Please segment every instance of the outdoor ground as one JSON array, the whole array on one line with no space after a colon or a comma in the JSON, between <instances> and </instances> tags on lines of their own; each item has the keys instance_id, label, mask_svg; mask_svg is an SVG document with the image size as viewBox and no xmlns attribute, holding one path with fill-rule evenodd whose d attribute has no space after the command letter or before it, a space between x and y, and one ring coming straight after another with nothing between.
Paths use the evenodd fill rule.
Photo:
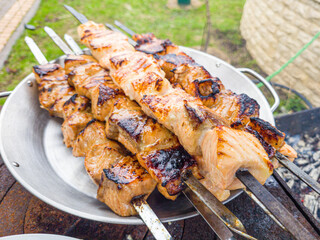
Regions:
<instances>
[{"instance_id":1,"label":"outdoor ground","mask_svg":"<svg viewBox=\"0 0 320 240\"><path fill-rule=\"evenodd\" d=\"M31 72L31 68L36 62L33 56L24 41L24 36L29 36L33 38L43 51L48 60L52 60L63 54L48 38L43 29L44 25L53 28L61 37L65 32L77 38L76 29L78 22L64 9L63 4L68 4L86 15L88 18L100 23L113 23L114 20L119 20L136 32L153 32L158 38L168 38L178 45L182 45L199 49L202 43L203 30L206 22L206 9L204 4L198 8L190 9L169 9L167 6L167 0L149 0L147 4L144 0L119 1L75 0L70 0L66 1L58 0L47 0L42 2L35 16L29 23L37 27L34 31L26 30L16 43L4 67L0 72L0 91L13 90L18 83L27 75ZM245 0L215 0L210 2L210 9L213 28L208 52L227 61L237 67L248 67L253 69L265 76L245 48L245 42L241 37L239 28L242 11ZM288 97L284 92L284 100Z\"/></svg>"}]
</instances>

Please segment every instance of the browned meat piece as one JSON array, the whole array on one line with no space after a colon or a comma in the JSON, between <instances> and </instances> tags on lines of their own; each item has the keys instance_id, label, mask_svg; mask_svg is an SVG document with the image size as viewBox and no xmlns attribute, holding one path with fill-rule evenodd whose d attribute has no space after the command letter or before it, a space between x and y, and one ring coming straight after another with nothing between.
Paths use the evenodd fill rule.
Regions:
<instances>
[{"instance_id":1,"label":"browned meat piece","mask_svg":"<svg viewBox=\"0 0 320 240\"><path fill-rule=\"evenodd\" d=\"M90 76L92 76L98 73L102 70L98 63L94 62L90 62L82 65L78 65L78 61L75 61L75 64L78 66L76 67L71 66L72 62L70 58L68 60L68 69L66 68L68 72L70 72L67 76L68 76L68 82L71 86L75 86L76 92L78 87ZM70 69L72 69L71 73L70 71Z\"/></svg>"},{"instance_id":2,"label":"browned meat piece","mask_svg":"<svg viewBox=\"0 0 320 240\"><path fill-rule=\"evenodd\" d=\"M73 88L68 85L64 72L60 65L54 64L46 64L44 65L34 66L33 69L38 85L39 95L39 100L42 108L48 110L51 115L59 117L64 117L63 108L64 103L75 93Z\"/></svg>"},{"instance_id":3,"label":"browned meat piece","mask_svg":"<svg viewBox=\"0 0 320 240\"><path fill-rule=\"evenodd\" d=\"M105 121L106 117L111 113L114 107L114 105L124 97L124 95L123 91L114 84L112 80L101 84L100 84L93 89L91 94L92 106L92 112L96 119L100 120L101 121Z\"/></svg>"},{"instance_id":4,"label":"browned meat piece","mask_svg":"<svg viewBox=\"0 0 320 240\"><path fill-rule=\"evenodd\" d=\"M61 77L65 76L64 75L64 72L62 67L58 64L45 64L43 65L37 65L33 67L33 71L37 82L38 84L42 81L44 77L48 77L56 75L58 75Z\"/></svg>"},{"instance_id":5,"label":"browned meat piece","mask_svg":"<svg viewBox=\"0 0 320 240\"><path fill-rule=\"evenodd\" d=\"M193 97L180 89L172 88L165 75L152 56L134 51L126 39L111 31L106 30L104 26L90 21L78 27L78 32L83 43L87 45L102 66L108 69L114 82L120 86L127 96L137 101L142 107L143 111L174 132L178 137L183 147L191 154L202 160L198 160L201 164L200 172L208 183L206 186L221 200L228 196L228 188L234 179L234 169L239 168L243 164L250 166L258 165L248 170L263 184L272 171L272 164L260 143L253 135L246 132L229 128L213 111L205 107L199 99ZM233 159L237 159L238 164L234 164L234 168L227 167ZM220 148L229 150L224 154L218 154L218 150L224 153ZM227 154L230 161L223 161ZM221 137L224 141L219 141Z\"/></svg>"},{"instance_id":6,"label":"browned meat piece","mask_svg":"<svg viewBox=\"0 0 320 240\"><path fill-rule=\"evenodd\" d=\"M130 157L126 157L118 162L108 169L104 169L102 175L101 180L98 191L97 198L102 202L108 205L113 211L119 215L124 216L128 216L137 214L134 208L131 203L134 198L141 197L147 199L154 189L156 185L156 181L147 173L145 169L141 167L137 160L135 160Z\"/></svg>"},{"instance_id":7,"label":"browned meat piece","mask_svg":"<svg viewBox=\"0 0 320 240\"><path fill-rule=\"evenodd\" d=\"M74 94L73 96L66 101L63 105L63 109L64 117L62 118L66 119L69 116L75 112L90 112L90 106L91 104L90 99L87 98L83 96L79 96L78 94Z\"/></svg>"},{"instance_id":8,"label":"browned meat piece","mask_svg":"<svg viewBox=\"0 0 320 240\"><path fill-rule=\"evenodd\" d=\"M156 38L155 37L153 33L149 33L147 34L135 34L133 37L132 35L133 39L138 43L135 47L136 50L147 53L148 54L155 54L162 55L179 51L178 47L172 43L169 39L165 40L160 40Z\"/></svg>"},{"instance_id":9,"label":"browned meat piece","mask_svg":"<svg viewBox=\"0 0 320 240\"><path fill-rule=\"evenodd\" d=\"M72 147L73 143L76 139L81 130L85 128L85 127L93 118L92 114L91 113L83 112L74 112L73 114L66 118L62 125L62 131L64 139L64 142L67 147Z\"/></svg>"},{"instance_id":10,"label":"browned meat piece","mask_svg":"<svg viewBox=\"0 0 320 240\"><path fill-rule=\"evenodd\" d=\"M104 169L108 169L114 164L123 159L128 157L128 155L123 147L117 143L111 140L106 139L105 143L92 146L88 151L85 156L85 162L84 162L86 170L94 182L99 185L101 179L101 175Z\"/></svg>"},{"instance_id":11,"label":"browned meat piece","mask_svg":"<svg viewBox=\"0 0 320 240\"><path fill-rule=\"evenodd\" d=\"M92 56L86 55L68 55L65 60L64 62L65 66L65 74L67 75L72 74L73 69L81 65L85 65L84 64L97 62ZM71 81L68 83L73 84Z\"/></svg>"},{"instance_id":12,"label":"browned meat piece","mask_svg":"<svg viewBox=\"0 0 320 240\"><path fill-rule=\"evenodd\" d=\"M105 132L105 124L94 119L93 118L85 127L85 128L80 131L75 140L73 146L73 155L77 157L83 156L87 155L86 154L94 145L101 144L108 142Z\"/></svg>"}]
</instances>

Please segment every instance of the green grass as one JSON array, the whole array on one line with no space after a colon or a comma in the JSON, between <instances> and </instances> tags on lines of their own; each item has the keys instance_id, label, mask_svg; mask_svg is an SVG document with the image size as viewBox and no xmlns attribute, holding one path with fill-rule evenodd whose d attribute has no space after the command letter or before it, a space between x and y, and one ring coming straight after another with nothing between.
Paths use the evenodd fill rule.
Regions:
<instances>
[{"instance_id":1,"label":"green grass","mask_svg":"<svg viewBox=\"0 0 320 240\"><path fill-rule=\"evenodd\" d=\"M24 36L29 36L34 39L49 60L54 59L63 54L52 42L44 32L43 27L48 26L52 28L61 36L66 33L76 37L76 29L78 22L64 9L63 4L68 4L86 15L89 19L103 23L107 22L111 23L117 19L121 21L133 30L139 32L153 32L160 38L169 38L176 44L188 46L200 46L206 17L206 10L204 5L196 9L184 10L186 9L168 9L166 6L168 0L153 0L145 1L141 0L123 1L109 1L93 0L89 1L71 0L66 1L58 0L47 0L42 2L36 14L30 23L38 28L34 31L25 30L14 46L6 64L0 72L0 91L13 90L18 83L27 75L31 72L31 67L37 63L24 41ZM213 28L226 35L229 41L235 44L240 44L242 40L239 31L239 24L245 0L215 0L210 2L212 20Z\"/></svg>"}]
</instances>

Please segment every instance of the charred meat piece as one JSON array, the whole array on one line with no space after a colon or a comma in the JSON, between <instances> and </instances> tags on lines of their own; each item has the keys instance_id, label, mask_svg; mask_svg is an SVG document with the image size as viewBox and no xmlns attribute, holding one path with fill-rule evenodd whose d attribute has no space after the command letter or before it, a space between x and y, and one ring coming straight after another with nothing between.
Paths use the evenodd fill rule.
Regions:
<instances>
[{"instance_id":1,"label":"charred meat piece","mask_svg":"<svg viewBox=\"0 0 320 240\"><path fill-rule=\"evenodd\" d=\"M162 55L179 51L178 47L172 43L169 39L165 40L161 40L156 38L153 33L148 33L146 34L136 34L132 36L133 38L137 43L135 47L136 50L139 51L149 54L157 54Z\"/></svg>"},{"instance_id":2,"label":"charred meat piece","mask_svg":"<svg viewBox=\"0 0 320 240\"><path fill-rule=\"evenodd\" d=\"M128 216L137 214L134 208L131 203L134 198L141 197L145 199L151 194L156 186L156 181L148 174L144 168L142 168L138 161L130 157L126 157L121 160L108 169L104 169L102 174L97 196L98 200L108 205L113 211L119 215L124 216Z\"/></svg>"}]
</instances>

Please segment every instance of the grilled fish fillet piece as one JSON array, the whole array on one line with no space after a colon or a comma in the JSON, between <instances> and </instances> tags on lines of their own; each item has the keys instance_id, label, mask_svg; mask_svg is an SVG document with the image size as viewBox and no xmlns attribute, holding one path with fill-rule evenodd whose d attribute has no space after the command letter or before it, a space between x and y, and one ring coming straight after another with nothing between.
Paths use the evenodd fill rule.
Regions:
<instances>
[{"instance_id":1,"label":"grilled fish fillet piece","mask_svg":"<svg viewBox=\"0 0 320 240\"><path fill-rule=\"evenodd\" d=\"M97 82L95 87L90 94L92 101L92 111L96 119L106 119L106 133L108 138L116 140L123 144L127 149L136 155L141 165L144 166L154 179L160 184L159 188L162 194L167 198L173 200L182 189L180 173L186 169L192 170L196 176L201 177L197 171L196 162L183 149L179 143L178 139L173 134L143 112L138 104L126 97L121 89L110 79L110 81L102 82ZM93 65L87 64L79 65L78 62L81 61L78 56L75 62L76 67L73 67L72 62L73 56L67 57L68 67L73 69L72 72L89 73L87 80L84 73L80 77L75 74L73 75L74 85L76 89L84 82L90 83L100 72L106 70L97 71L96 75L91 75L92 71L88 70ZM177 159L177 156L183 156L183 159ZM73 148L76 149L76 143Z\"/></svg>"},{"instance_id":2,"label":"grilled fish fillet piece","mask_svg":"<svg viewBox=\"0 0 320 240\"><path fill-rule=\"evenodd\" d=\"M86 154L94 145L103 144L109 141L106 136L105 129L105 123L96 120L96 119L92 119L94 120L89 121L85 127L80 131L75 140L73 144L73 152L72 152L75 157L82 157L86 155Z\"/></svg>"},{"instance_id":3,"label":"grilled fish fillet piece","mask_svg":"<svg viewBox=\"0 0 320 240\"><path fill-rule=\"evenodd\" d=\"M116 213L122 216L128 216L137 214L134 208L130 202L135 198L141 197L147 199L148 197L154 189L157 183L152 178L146 171L139 163L139 162L131 157L126 157L121 160L108 169L104 169L101 177L101 181L99 185L97 197L100 201L105 203Z\"/></svg>"},{"instance_id":4,"label":"grilled fish fillet piece","mask_svg":"<svg viewBox=\"0 0 320 240\"><path fill-rule=\"evenodd\" d=\"M221 201L227 195L222 193L229 190L222 189L229 186L222 177L220 181L218 176L223 176L229 174L223 173L218 169L229 169L215 165L214 156L219 160L221 156L217 154L217 148L211 148L214 135L215 127L222 127L227 124L202 104L200 100L193 97L180 89L173 89L168 80L164 78L165 74L160 68L152 56L139 52L135 52L127 41L119 41L118 36L105 29L103 25L96 24L92 22L88 22L79 27L78 31L83 43L87 45L102 66L110 70L110 75L116 84L117 83L130 98L136 100L140 105L145 113L156 119L162 124L177 135L183 147L192 155L202 157L202 165L207 165L216 171L215 175L209 174L207 169L200 167L200 173L204 176L207 181L213 183L208 188L214 184L214 188L223 190L213 192ZM231 145L236 142L238 146L234 148L228 147L233 150L229 152L230 156L241 158L242 163L246 161L247 157L243 155L243 149L246 149L245 142L241 141L244 134L246 139L251 137L250 141L255 141L259 145L251 144L252 149L248 149L246 153L260 157L255 159L263 165L272 165L268 158L264 159L267 155L259 142L253 136L242 131L231 129L227 127L223 127L222 130L228 130L236 140L226 138L227 142L222 141L218 141L217 146L221 147ZM265 177L271 174L269 170L263 175L263 179L256 176L263 184L266 179ZM254 177L258 171L252 171ZM223 164L224 161L216 161ZM256 152L261 154L253 154ZM265 167L266 170L270 168Z\"/></svg>"},{"instance_id":5,"label":"grilled fish fillet piece","mask_svg":"<svg viewBox=\"0 0 320 240\"><path fill-rule=\"evenodd\" d=\"M91 146L91 148L86 152L85 157L84 165L87 172L95 184L99 185L101 179L101 175L104 169L108 169L114 164L123 159L128 157L128 153L121 145L114 141L108 139L103 143Z\"/></svg>"}]
</instances>

